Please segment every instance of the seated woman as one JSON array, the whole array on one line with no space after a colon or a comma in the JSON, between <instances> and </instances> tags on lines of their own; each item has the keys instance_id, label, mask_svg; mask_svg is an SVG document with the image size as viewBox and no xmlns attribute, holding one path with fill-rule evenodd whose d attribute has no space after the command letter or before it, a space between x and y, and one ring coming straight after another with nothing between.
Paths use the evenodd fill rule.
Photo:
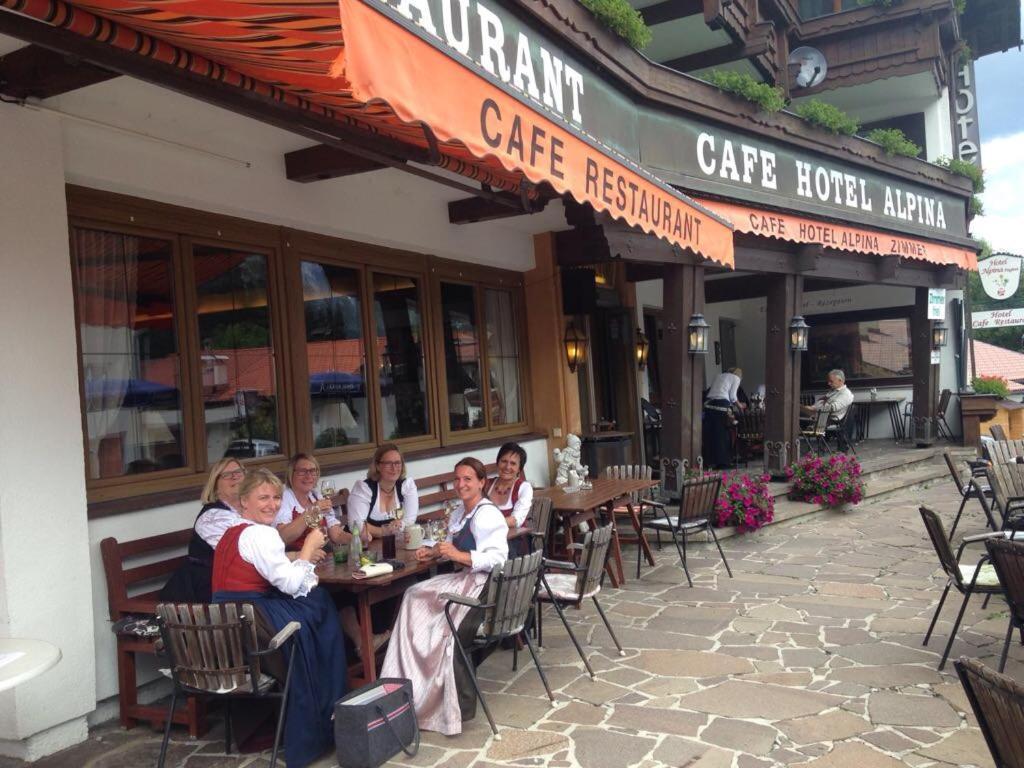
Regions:
<instances>
[{"instance_id":1,"label":"seated woman","mask_svg":"<svg viewBox=\"0 0 1024 768\"><path fill-rule=\"evenodd\" d=\"M405 593L382 670L382 677L399 677L412 679L414 705L421 728L452 736L462 732L461 722L475 716L476 700L466 672L454 647L455 642L444 615L444 592L477 597L485 588L490 572L505 563L508 555L507 526L500 511L484 495L485 467L476 458L464 458L456 464L454 485L461 503L453 512L449 525L450 541L416 551L417 558L424 561L444 557L465 568L452 574L440 575L415 585ZM466 644L474 636L482 618L482 611L454 605L451 614Z\"/></svg>"},{"instance_id":2,"label":"seated woman","mask_svg":"<svg viewBox=\"0 0 1024 768\"><path fill-rule=\"evenodd\" d=\"M283 487L279 479L265 468L247 473L239 490L240 516L239 522L224 533L215 552L213 571L213 603L242 602L251 603L275 633L292 620L302 624L292 643L295 655L284 729L284 752L288 768L302 768L317 759L334 744L332 719L334 702L346 691L346 664L335 608L329 595L318 587L312 558L326 541L320 529L311 529L294 561L287 556L284 543L272 524L281 504Z\"/></svg>"},{"instance_id":3,"label":"seated woman","mask_svg":"<svg viewBox=\"0 0 1024 768\"><path fill-rule=\"evenodd\" d=\"M504 515L509 528L520 527L524 524L531 508L533 497L532 485L525 479L524 472L527 455L525 450L514 441L502 445L499 449L497 458L498 476L487 481L485 488L485 494Z\"/></svg>"},{"instance_id":4,"label":"seated woman","mask_svg":"<svg viewBox=\"0 0 1024 768\"><path fill-rule=\"evenodd\" d=\"M404 461L398 448L392 444L384 444L377 448L371 460L365 480L357 481L350 492L347 505L349 526L356 524L365 529L374 537L400 533L405 526L415 523L419 510L418 492L414 481L406 476Z\"/></svg>"},{"instance_id":5,"label":"seated woman","mask_svg":"<svg viewBox=\"0 0 1024 768\"><path fill-rule=\"evenodd\" d=\"M211 602L211 576L215 549L225 531L239 523L239 489L245 474L242 464L236 458L226 457L215 463L211 470L201 495L202 508L194 523L193 532L188 548L188 561L173 574L161 591L159 597L161 601L181 603Z\"/></svg>"},{"instance_id":6,"label":"seated woman","mask_svg":"<svg viewBox=\"0 0 1024 768\"><path fill-rule=\"evenodd\" d=\"M286 481L280 509L274 522L289 551L297 551L301 549L311 521L315 521L317 516L321 516L319 525L335 545L347 544L351 537L333 511L332 505L345 503L347 490L333 499L323 498L316 488L321 472L319 463L314 456L306 453L297 453L290 459L286 473Z\"/></svg>"},{"instance_id":7,"label":"seated woman","mask_svg":"<svg viewBox=\"0 0 1024 768\"><path fill-rule=\"evenodd\" d=\"M706 461L713 468L727 468L733 464L733 454L731 445L730 428L733 422L732 409L740 407L737 397L742 377L742 369L732 368L716 376L709 387L704 405L704 426L706 438Z\"/></svg>"}]
</instances>

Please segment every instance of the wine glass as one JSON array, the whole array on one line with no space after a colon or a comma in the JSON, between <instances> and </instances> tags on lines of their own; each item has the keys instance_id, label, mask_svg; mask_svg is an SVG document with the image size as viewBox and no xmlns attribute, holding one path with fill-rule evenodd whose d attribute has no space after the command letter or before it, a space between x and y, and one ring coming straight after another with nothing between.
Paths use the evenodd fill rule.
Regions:
<instances>
[{"instance_id":1,"label":"wine glass","mask_svg":"<svg viewBox=\"0 0 1024 768\"><path fill-rule=\"evenodd\" d=\"M324 479L321 483L320 490L323 497L331 501L333 508L333 498L337 493L334 481L329 479Z\"/></svg>"}]
</instances>

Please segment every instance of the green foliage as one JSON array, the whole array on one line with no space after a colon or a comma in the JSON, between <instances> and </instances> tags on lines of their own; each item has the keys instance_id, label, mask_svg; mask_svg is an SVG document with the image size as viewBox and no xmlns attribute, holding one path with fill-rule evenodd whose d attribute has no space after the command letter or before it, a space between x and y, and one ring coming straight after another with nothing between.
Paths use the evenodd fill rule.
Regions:
<instances>
[{"instance_id":1,"label":"green foliage","mask_svg":"<svg viewBox=\"0 0 1024 768\"><path fill-rule=\"evenodd\" d=\"M1006 398L1009 394L1008 383L1005 378L997 376L980 376L972 379L972 386L976 394L986 394Z\"/></svg>"},{"instance_id":2,"label":"green foliage","mask_svg":"<svg viewBox=\"0 0 1024 768\"><path fill-rule=\"evenodd\" d=\"M854 135L860 126L856 120L834 106L816 99L812 99L797 106L795 112L805 120L834 134Z\"/></svg>"},{"instance_id":3,"label":"green foliage","mask_svg":"<svg viewBox=\"0 0 1024 768\"><path fill-rule=\"evenodd\" d=\"M970 46L967 42L962 42L958 57L958 62L959 66L964 66L974 59L973 52Z\"/></svg>"},{"instance_id":4,"label":"green foliage","mask_svg":"<svg viewBox=\"0 0 1024 768\"><path fill-rule=\"evenodd\" d=\"M785 105L785 100L782 89L778 87L759 82L749 74L723 70L714 70L707 75L706 80L713 85L723 91L740 97L758 105L765 112L772 113L780 111Z\"/></svg>"},{"instance_id":5,"label":"green foliage","mask_svg":"<svg viewBox=\"0 0 1024 768\"><path fill-rule=\"evenodd\" d=\"M918 157L921 151L920 147L906 137L902 130L895 128L876 128L867 133L866 138L882 146L887 155L897 155L909 157Z\"/></svg>"},{"instance_id":6,"label":"green foliage","mask_svg":"<svg viewBox=\"0 0 1024 768\"><path fill-rule=\"evenodd\" d=\"M967 0L953 0L953 5L955 10L958 15L962 15L965 13L967 6Z\"/></svg>"},{"instance_id":7,"label":"green foliage","mask_svg":"<svg viewBox=\"0 0 1024 768\"><path fill-rule=\"evenodd\" d=\"M980 198L976 195L972 195L969 204L969 213L971 216L982 215L984 214L984 207Z\"/></svg>"},{"instance_id":8,"label":"green foliage","mask_svg":"<svg viewBox=\"0 0 1024 768\"><path fill-rule=\"evenodd\" d=\"M952 173L963 176L971 180L973 189L975 193L979 193L984 192L985 188L984 174L980 167L967 161L943 156L936 159L935 164L946 169Z\"/></svg>"},{"instance_id":9,"label":"green foliage","mask_svg":"<svg viewBox=\"0 0 1024 768\"><path fill-rule=\"evenodd\" d=\"M580 0L581 4L588 9L606 26L636 49L642 49L650 43L652 37L652 33L643 20L641 14L624 0Z\"/></svg>"}]
</instances>

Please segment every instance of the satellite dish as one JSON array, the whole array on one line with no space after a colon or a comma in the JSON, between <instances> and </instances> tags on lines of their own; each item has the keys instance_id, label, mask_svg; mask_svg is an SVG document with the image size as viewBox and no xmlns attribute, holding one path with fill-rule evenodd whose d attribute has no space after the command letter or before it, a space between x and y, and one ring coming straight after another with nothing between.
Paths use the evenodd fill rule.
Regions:
<instances>
[{"instance_id":1,"label":"satellite dish","mask_svg":"<svg viewBox=\"0 0 1024 768\"><path fill-rule=\"evenodd\" d=\"M802 46L791 51L788 61L791 71L794 67L798 69L792 80L796 88L808 88L818 85L825 79L827 72L827 63L823 54L818 49L807 46Z\"/></svg>"}]
</instances>

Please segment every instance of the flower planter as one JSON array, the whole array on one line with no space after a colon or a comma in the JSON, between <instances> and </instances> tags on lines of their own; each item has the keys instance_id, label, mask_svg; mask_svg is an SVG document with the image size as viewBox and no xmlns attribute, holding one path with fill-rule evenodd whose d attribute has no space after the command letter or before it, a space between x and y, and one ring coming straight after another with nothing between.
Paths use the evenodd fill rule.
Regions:
<instances>
[{"instance_id":1,"label":"flower planter","mask_svg":"<svg viewBox=\"0 0 1024 768\"><path fill-rule=\"evenodd\" d=\"M1000 402L1004 399L996 395L980 394L959 394L963 440L965 446L975 446L979 445L982 432L981 423L995 418Z\"/></svg>"}]
</instances>

